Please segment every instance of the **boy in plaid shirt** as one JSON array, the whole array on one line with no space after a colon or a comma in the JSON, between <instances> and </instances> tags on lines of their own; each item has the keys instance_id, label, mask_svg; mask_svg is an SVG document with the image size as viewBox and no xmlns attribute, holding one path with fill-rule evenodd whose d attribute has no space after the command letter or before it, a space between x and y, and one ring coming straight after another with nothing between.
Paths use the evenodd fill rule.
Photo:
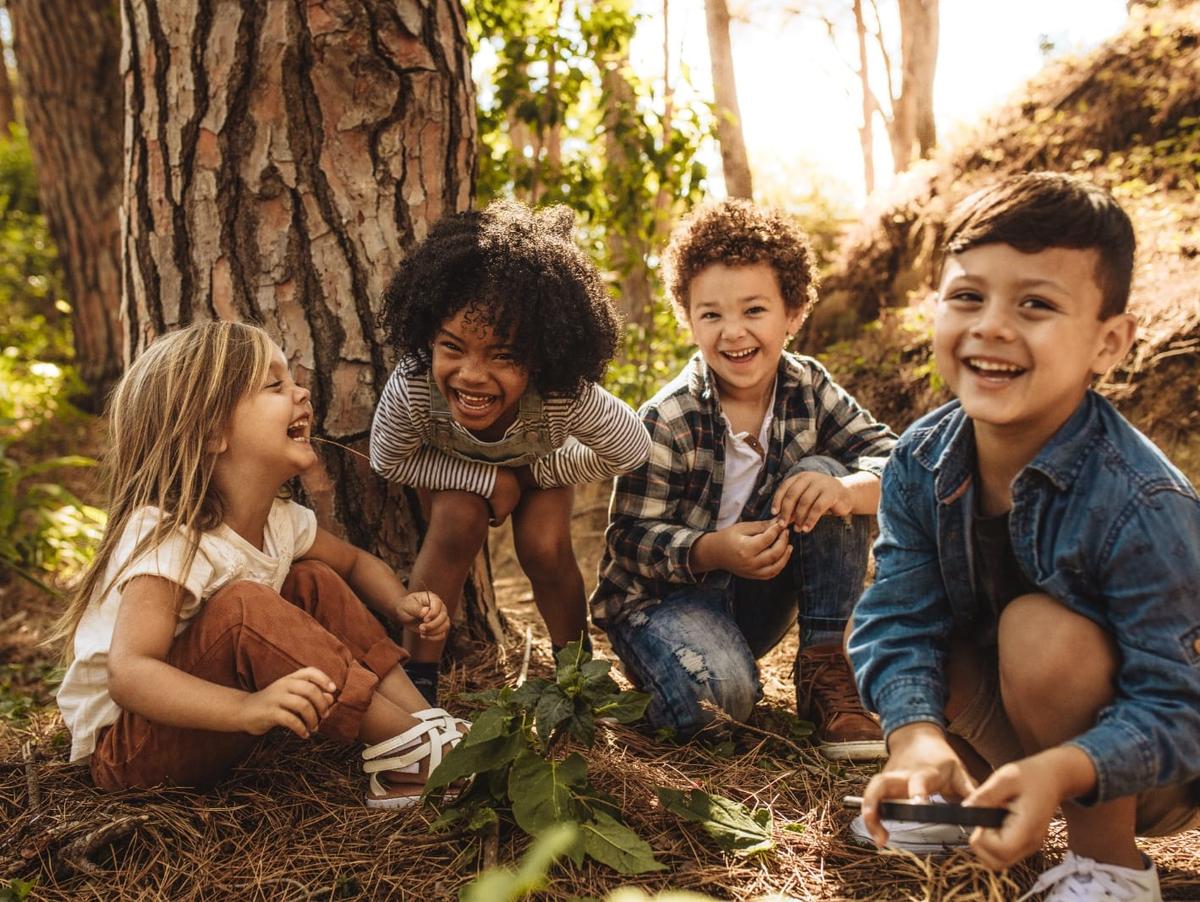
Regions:
<instances>
[{"instance_id":1,"label":"boy in plaid shirt","mask_svg":"<svg viewBox=\"0 0 1200 902\"><path fill-rule=\"evenodd\" d=\"M870 518L877 509L881 470L897 438L840 388L817 361L783 351L815 300L812 254L803 232L779 214L733 199L699 208L679 226L667 251L668 287L679 318L689 326L701 352L639 412L654 441L648 463L617 479L598 586L591 601L594 622L605 629L630 678L653 697L646 714L651 723L687 738L713 718L701 703L713 703L737 720L745 720L762 694L755 661L782 640L799 616L803 639L796 664L797 713L815 720L820 747L829 758L879 758L884 752L877 724L862 709L842 648L842 633L864 582Z\"/></svg>"}]
</instances>

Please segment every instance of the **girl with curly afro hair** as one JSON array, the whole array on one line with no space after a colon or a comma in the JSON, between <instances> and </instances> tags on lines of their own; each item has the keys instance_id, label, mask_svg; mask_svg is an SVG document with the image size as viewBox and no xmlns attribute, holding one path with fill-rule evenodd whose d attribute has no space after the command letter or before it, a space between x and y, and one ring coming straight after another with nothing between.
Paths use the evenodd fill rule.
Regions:
<instances>
[{"instance_id":1,"label":"girl with curly afro hair","mask_svg":"<svg viewBox=\"0 0 1200 902\"><path fill-rule=\"evenodd\" d=\"M569 533L573 486L626 472L647 460L651 441L633 410L598 385L615 350L619 332L617 317L597 269L570 239L574 216L562 205L536 211L507 200L442 219L412 251L385 291L382 319L401 358L383 393L371 428L371 466L389 480L430 492L429 524L410 577L410 586L436 592L454 612L471 564L486 538L488 528L512 515L515 549L556 649L581 637L587 644L584 587ZM410 676L433 704L436 699L437 671L443 644L406 634Z\"/></svg>"}]
</instances>

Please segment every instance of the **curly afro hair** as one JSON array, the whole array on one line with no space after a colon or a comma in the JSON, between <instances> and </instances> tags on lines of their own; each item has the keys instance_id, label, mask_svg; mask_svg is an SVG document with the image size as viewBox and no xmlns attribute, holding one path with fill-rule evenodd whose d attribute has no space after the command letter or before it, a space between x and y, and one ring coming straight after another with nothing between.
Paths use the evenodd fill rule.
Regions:
<instances>
[{"instance_id":1,"label":"curly afro hair","mask_svg":"<svg viewBox=\"0 0 1200 902\"><path fill-rule=\"evenodd\" d=\"M441 326L465 308L497 335L510 336L513 357L529 370L532 383L540 393L577 396L587 382L601 381L617 346L620 328L617 314L596 268L570 237L575 217L568 207L557 205L535 211L515 201L498 201L483 210L453 214L438 221L427 236L408 255L384 292L380 320L395 347L411 361L414 374L429 370L434 337Z\"/></svg>"},{"instance_id":2,"label":"curly afro hair","mask_svg":"<svg viewBox=\"0 0 1200 902\"><path fill-rule=\"evenodd\" d=\"M731 198L719 202L703 204L691 212L675 229L664 256L667 290L680 319L686 319L689 305L688 291L692 280L706 267L717 263L732 267L768 263L775 272L788 311L802 310L807 314L816 300L817 276L809 240L800 227L780 212L759 207L747 200Z\"/></svg>"}]
</instances>

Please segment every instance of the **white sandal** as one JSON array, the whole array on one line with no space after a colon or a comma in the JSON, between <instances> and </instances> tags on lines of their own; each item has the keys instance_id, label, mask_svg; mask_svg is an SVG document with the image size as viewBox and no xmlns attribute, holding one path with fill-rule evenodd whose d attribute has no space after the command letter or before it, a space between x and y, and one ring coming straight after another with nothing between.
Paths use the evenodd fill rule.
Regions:
<instances>
[{"instance_id":1,"label":"white sandal","mask_svg":"<svg viewBox=\"0 0 1200 902\"><path fill-rule=\"evenodd\" d=\"M429 760L426 777L440 764L445 751L454 747L462 740L470 726L469 722L451 715L442 708L432 708L412 713L421 723L394 737L366 748L362 752L364 772L370 775L369 792L365 799L366 806L372 808L400 808L412 806L420 801L422 785L412 784L418 791L413 795L389 795L392 789L380 782L377 774L384 772L420 774L422 761Z\"/></svg>"}]
</instances>

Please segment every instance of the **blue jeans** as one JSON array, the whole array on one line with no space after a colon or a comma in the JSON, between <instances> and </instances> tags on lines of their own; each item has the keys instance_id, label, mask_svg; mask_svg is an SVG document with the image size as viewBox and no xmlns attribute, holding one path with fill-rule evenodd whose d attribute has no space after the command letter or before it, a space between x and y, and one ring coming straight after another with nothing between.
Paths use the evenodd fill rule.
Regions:
<instances>
[{"instance_id":1,"label":"blue jeans","mask_svg":"<svg viewBox=\"0 0 1200 902\"><path fill-rule=\"evenodd\" d=\"M770 580L755 580L711 574L704 583L679 587L656 604L646 607L607 627L608 636L630 679L652 697L645 716L652 727L673 729L679 738L687 738L713 719L700 705L707 700L736 720L745 720L762 694L756 661L781 641L799 618L806 639L839 640L864 584L871 517L859 514L848 519L825 515L809 534L792 532L793 556L782 572ZM840 476L849 473L839 462L827 457L810 457L791 471L810 470Z\"/></svg>"}]
</instances>

